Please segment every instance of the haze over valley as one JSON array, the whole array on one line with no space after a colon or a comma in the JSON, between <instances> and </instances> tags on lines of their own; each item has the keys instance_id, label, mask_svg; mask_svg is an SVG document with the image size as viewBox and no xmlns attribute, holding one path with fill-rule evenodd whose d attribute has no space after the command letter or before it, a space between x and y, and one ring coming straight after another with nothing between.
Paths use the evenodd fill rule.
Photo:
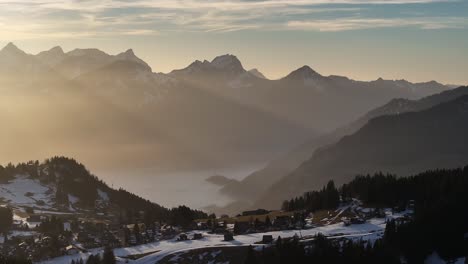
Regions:
<instances>
[{"instance_id":1,"label":"haze over valley","mask_svg":"<svg viewBox=\"0 0 468 264\"><path fill-rule=\"evenodd\" d=\"M0 264L354 264L468 264L468 0L63 0L0 0Z\"/></svg>"},{"instance_id":2,"label":"haze over valley","mask_svg":"<svg viewBox=\"0 0 468 264\"><path fill-rule=\"evenodd\" d=\"M7 151L0 157L4 162L41 159L57 154L71 155L97 169L154 167L162 170L171 169L199 168L210 169L247 163L262 163L274 158L314 136L344 125L370 110L395 98L417 99L449 88L434 81L414 84L403 80L393 81L380 79L369 82L360 82L337 76L322 76L306 65L278 80L269 80L244 69L238 58L233 55L221 55L210 61L196 61L185 68L166 74L156 73L130 50L112 56L95 49L76 49L65 53L59 46L32 56L10 43L0 51L3 120L16 120L10 123L10 129L2 131L2 144ZM5 140L13 135L23 138L19 143ZM25 126L35 127L33 134Z\"/></svg>"},{"instance_id":3,"label":"haze over valley","mask_svg":"<svg viewBox=\"0 0 468 264\"><path fill-rule=\"evenodd\" d=\"M235 175L223 175L241 180L255 169L259 169L270 160L278 158L307 141L314 141L323 134L345 126L352 120L356 120L367 112L395 98L416 99L452 88L437 82L413 83L403 80L377 80L368 82L358 81L339 76L322 76L308 66L303 66L277 80L266 79L259 70L245 70L237 56L228 54L218 56L210 61L198 60L183 68L166 74L156 73L130 49L113 56L97 49L77 49L65 52L58 46L34 55L27 53L10 42L0 52L2 91L2 118L10 127L2 131L1 144L5 150L0 157L5 163L44 159L56 155L74 157L102 175L108 183L127 187L147 198L169 205L187 204L199 208L212 205L223 206L236 200L229 190L220 190L203 180L218 171L232 171ZM210 198L204 196L205 205L188 198L198 193L211 193ZM317 145L303 153L291 166L298 166L301 161L310 156ZM278 179L271 177L260 185L251 188L264 188ZM153 191L145 190L146 183L155 181ZM180 190L189 195L175 195L183 199L174 199L170 194L178 194ZM184 184L185 179L193 180L195 184ZM213 205L209 200L218 200Z\"/></svg>"}]
</instances>

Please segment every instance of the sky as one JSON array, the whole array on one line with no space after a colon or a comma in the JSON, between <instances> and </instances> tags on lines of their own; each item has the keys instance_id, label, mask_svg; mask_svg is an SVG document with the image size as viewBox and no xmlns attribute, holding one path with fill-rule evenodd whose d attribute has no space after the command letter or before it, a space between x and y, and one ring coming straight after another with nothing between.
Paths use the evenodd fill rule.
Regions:
<instances>
[{"instance_id":1,"label":"sky","mask_svg":"<svg viewBox=\"0 0 468 264\"><path fill-rule=\"evenodd\" d=\"M406 79L410 81L424 81L435 80L450 84L468 84L468 0L208 0L1 0L0 5L0 46L12 41L22 49L33 54L60 45L66 52L75 48L98 48L114 55L132 47L136 54L150 64L155 72L166 72L186 66L195 60L211 59L221 54L235 54L247 69L257 68L269 78L277 79L304 65L308 65L323 75L343 75L360 80L373 80L381 77L387 79Z\"/></svg>"}]
</instances>

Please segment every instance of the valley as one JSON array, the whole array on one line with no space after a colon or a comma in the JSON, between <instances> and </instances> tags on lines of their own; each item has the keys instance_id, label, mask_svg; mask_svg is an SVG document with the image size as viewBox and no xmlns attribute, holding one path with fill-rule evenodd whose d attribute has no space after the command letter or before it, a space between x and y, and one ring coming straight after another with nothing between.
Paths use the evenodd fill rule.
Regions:
<instances>
[{"instance_id":1,"label":"valley","mask_svg":"<svg viewBox=\"0 0 468 264\"><path fill-rule=\"evenodd\" d=\"M209 59L196 59L185 67L160 73L130 49L112 54L97 48L73 48L66 51L59 46L32 54L9 42L0 52L0 166L0 264L176 264L181 263L218 264L355 263L364 264L461 263L467 261L468 202L464 194L468 184L468 86L443 84L433 80L413 82L402 79L357 80L344 76L322 74L307 65L300 66L278 78L268 78L257 68L247 69L237 56L229 53Z\"/></svg>"}]
</instances>

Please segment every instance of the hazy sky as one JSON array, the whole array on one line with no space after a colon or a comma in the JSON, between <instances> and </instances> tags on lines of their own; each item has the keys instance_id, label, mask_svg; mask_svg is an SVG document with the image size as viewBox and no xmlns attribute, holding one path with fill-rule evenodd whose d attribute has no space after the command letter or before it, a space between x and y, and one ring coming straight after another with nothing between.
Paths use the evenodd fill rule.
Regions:
<instances>
[{"instance_id":1,"label":"hazy sky","mask_svg":"<svg viewBox=\"0 0 468 264\"><path fill-rule=\"evenodd\" d=\"M379 78L398 79L404 78L413 81L425 81L434 79L445 83L468 84L468 0L230 0L64 0L7 0L0 2L0 45L12 41L25 51L35 53L59 45L66 51L76 48L96 47L112 54L131 48L158 72L167 72L173 69L184 67L196 59L211 59L217 55L229 53L237 55L247 69L257 68L270 78L278 78L305 64L326 75L333 74L344 75L357 79L367 80Z\"/></svg>"}]
</instances>

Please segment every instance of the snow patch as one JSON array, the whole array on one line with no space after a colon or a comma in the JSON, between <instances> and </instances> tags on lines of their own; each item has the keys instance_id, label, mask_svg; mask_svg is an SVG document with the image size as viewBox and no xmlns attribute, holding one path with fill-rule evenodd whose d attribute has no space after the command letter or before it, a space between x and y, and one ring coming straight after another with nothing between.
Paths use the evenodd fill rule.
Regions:
<instances>
[{"instance_id":1,"label":"snow patch","mask_svg":"<svg viewBox=\"0 0 468 264\"><path fill-rule=\"evenodd\" d=\"M101 200L107 202L109 201L109 197L107 193L99 189L97 189L98 194Z\"/></svg>"},{"instance_id":2,"label":"snow patch","mask_svg":"<svg viewBox=\"0 0 468 264\"><path fill-rule=\"evenodd\" d=\"M35 207L46 208L50 208L51 200L51 194L48 194L48 192L51 188L47 186L40 183L39 180L31 179L27 176L23 175L18 175L12 180L5 184L0 184L0 197L2 198L12 205L21 206ZM46 205L38 205L38 201L43 201Z\"/></svg>"}]
</instances>

